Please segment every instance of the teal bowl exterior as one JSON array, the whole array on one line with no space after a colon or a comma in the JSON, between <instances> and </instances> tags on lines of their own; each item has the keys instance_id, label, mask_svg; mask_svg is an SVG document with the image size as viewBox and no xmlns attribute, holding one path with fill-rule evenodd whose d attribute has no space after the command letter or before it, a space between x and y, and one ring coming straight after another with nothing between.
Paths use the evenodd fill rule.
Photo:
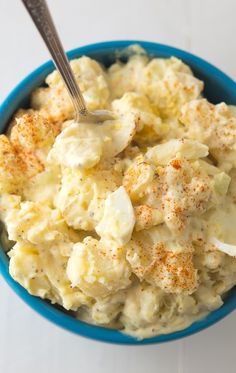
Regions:
<instances>
[{"instance_id":1,"label":"teal bowl exterior","mask_svg":"<svg viewBox=\"0 0 236 373\"><path fill-rule=\"evenodd\" d=\"M225 298L223 306L217 310L212 312L205 318L192 324L191 326L183 330L142 340L141 341L117 331L87 324L76 319L66 313L59 307L52 305L48 302L37 297L32 296L20 285L13 280L9 274L9 259L1 247L0 250L0 271L3 277L12 289L17 293L19 297L38 313L54 323L76 334L92 339L110 343L132 345L139 345L161 343L174 340L191 335L204 329L212 325L226 316L236 308L236 293L235 288L230 291ZM124 40L126 41L113 41L94 44L78 48L69 52L67 56L71 59L85 55L89 56L99 61L108 66L120 55L125 48L133 44L138 44L142 46L150 56L167 58L171 56L175 56L181 59L192 68L195 75L205 82L204 94L210 102L217 103L223 101L229 104L236 105L236 83L217 68L202 59L182 50L168 46L144 41ZM16 87L9 95L2 104L0 108L0 129L3 133L10 119L15 111L20 107L26 107L29 103L29 95L35 88L42 85L46 76L54 69L54 64L50 61L41 66L30 74L21 82Z\"/></svg>"}]
</instances>

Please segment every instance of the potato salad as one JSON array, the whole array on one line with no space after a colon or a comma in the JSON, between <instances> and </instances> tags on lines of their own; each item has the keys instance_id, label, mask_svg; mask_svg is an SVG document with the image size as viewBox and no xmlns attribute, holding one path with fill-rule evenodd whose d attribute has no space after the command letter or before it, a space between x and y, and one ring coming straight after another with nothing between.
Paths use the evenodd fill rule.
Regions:
<instances>
[{"instance_id":1,"label":"potato salad","mask_svg":"<svg viewBox=\"0 0 236 373\"><path fill-rule=\"evenodd\" d=\"M225 103L211 104L203 95L204 83L195 77L189 67L177 58L150 58L144 53L138 53L130 56L125 63L118 60L107 69L87 55L71 61L71 66L89 110L106 109L112 112L113 118L100 125L75 122L73 107L59 72L54 71L46 78L45 85L32 92L30 108L16 111L6 134L0 135L0 216L2 223L2 245L10 259L9 269L11 276L31 294L61 306L73 316L85 322L116 329L140 339L183 329L221 306L227 293L236 283L236 108Z\"/></svg>"}]
</instances>

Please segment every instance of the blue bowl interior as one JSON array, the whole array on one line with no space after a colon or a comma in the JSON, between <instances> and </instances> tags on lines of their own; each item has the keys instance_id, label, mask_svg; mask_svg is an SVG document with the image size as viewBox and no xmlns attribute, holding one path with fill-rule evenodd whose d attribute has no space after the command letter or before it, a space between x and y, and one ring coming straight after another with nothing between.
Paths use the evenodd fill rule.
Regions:
<instances>
[{"instance_id":1,"label":"blue bowl interior","mask_svg":"<svg viewBox=\"0 0 236 373\"><path fill-rule=\"evenodd\" d=\"M181 331L146 339L141 341L121 333L121 332L87 324L75 319L69 314L65 313L60 307L53 306L48 302L32 296L22 287L11 278L8 271L9 261L7 256L3 250L0 250L0 271L7 282L14 291L30 306L40 314L60 326L77 334L90 338L106 342L122 344L142 344L159 343L173 340L193 334L208 327L224 317L236 308L236 293L233 289L228 293L223 306L219 309L211 313L204 319L193 324L189 327ZM132 44L138 44L142 46L151 57L160 57L167 58L173 56L180 58L191 67L196 77L204 81L205 85L204 92L205 97L212 103L218 103L223 101L229 104L236 105L236 83L221 71L205 61L191 54L175 48L159 44L139 41L131 41L117 41L107 42L90 45L73 50L67 54L71 59L85 55L89 56L108 66L119 58L124 61L127 60L127 54L123 49ZM5 130L9 121L16 110L21 107L25 108L29 107L29 98L32 90L44 84L45 77L55 68L52 62L47 62L29 75L13 90L0 107L0 129L2 133Z\"/></svg>"}]
</instances>

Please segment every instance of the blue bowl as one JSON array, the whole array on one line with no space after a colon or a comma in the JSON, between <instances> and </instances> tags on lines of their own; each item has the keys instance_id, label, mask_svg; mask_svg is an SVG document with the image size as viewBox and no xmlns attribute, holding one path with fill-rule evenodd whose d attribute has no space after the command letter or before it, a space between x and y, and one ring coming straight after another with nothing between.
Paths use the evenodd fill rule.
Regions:
<instances>
[{"instance_id":1,"label":"blue bowl","mask_svg":"<svg viewBox=\"0 0 236 373\"><path fill-rule=\"evenodd\" d=\"M200 321L196 322L189 327L181 331L149 338L141 341L117 331L87 324L75 319L60 308L52 305L48 302L36 297L32 296L21 286L13 280L9 274L9 261L7 256L0 247L0 271L5 280L16 293L32 308L47 319L64 328L79 335L100 341L119 344L140 345L166 342L188 336L206 328L215 323L227 315L236 308L236 292L233 288L227 295L223 306ZM116 60L118 55L122 55L122 50L132 44L140 44L152 57L160 57L167 58L171 56L175 56L181 59L192 68L195 75L205 82L205 87L204 94L210 102L217 103L223 101L229 104L236 105L236 83L221 71L204 60L184 51L168 46L155 43L127 40L129 41L118 41L104 42L90 45L73 50L68 53L70 59L85 55L89 56L101 62L107 66ZM19 107L27 107L29 104L29 95L35 88L43 84L45 78L54 68L53 62L47 62L34 71L23 80L9 95L0 107L0 128L3 133L7 125L13 114Z\"/></svg>"}]
</instances>

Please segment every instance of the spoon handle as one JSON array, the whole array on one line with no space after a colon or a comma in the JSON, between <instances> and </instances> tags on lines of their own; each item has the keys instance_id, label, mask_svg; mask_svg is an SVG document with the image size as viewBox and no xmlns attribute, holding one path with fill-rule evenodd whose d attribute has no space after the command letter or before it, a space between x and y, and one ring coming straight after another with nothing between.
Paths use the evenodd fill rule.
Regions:
<instances>
[{"instance_id":1,"label":"spoon handle","mask_svg":"<svg viewBox=\"0 0 236 373\"><path fill-rule=\"evenodd\" d=\"M34 23L42 37L47 47L56 66L62 77L67 88L73 104L74 106L76 116L75 120L79 120L79 117L87 115L87 110L84 99L77 83L75 80L74 76L67 57L65 53L54 24L49 10L45 0L22 0L22 1L31 17Z\"/></svg>"}]
</instances>

